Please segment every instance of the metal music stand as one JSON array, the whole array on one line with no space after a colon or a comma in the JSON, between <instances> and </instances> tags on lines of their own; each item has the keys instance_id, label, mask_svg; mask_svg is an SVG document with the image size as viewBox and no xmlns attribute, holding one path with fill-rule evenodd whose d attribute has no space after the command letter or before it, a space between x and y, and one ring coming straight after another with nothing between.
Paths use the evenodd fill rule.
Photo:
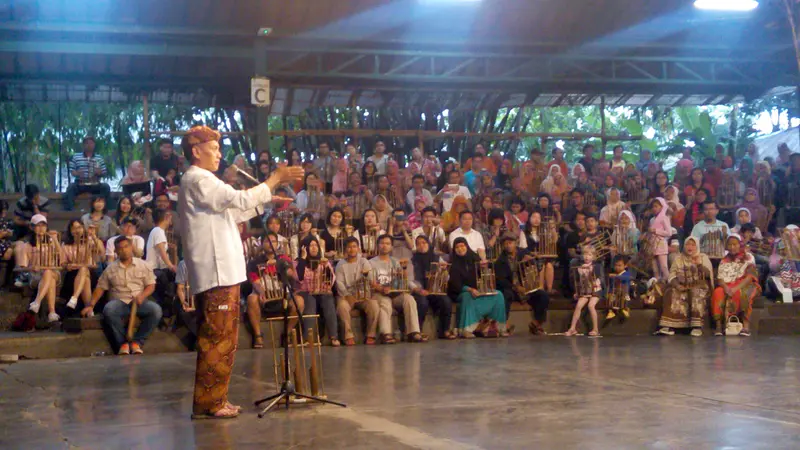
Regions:
<instances>
[{"instance_id":1,"label":"metal music stand","mask_svg":"<svg viewBox=\"0 0 800 450\"><path fill-rule=\"evenodd\" d=\"M276 266L278 276L284 287L283 324L284 331L283 348L284 355L283 362L283 382L278 393L258 400L254 402L255 406L259 406L263 403L269 402L265 408L258 414L258 418L263 418L267 413L282 401L285 401L286 409L289 410L290 400L292 396L322 403L346 407L346 404L337 402L313 395L308 395L297 392L295 384L292 382L289 364L289 309L288 301L293 301L301 329L301 333L305 334L302 312L298 306L295 297L295 293L287 274L288 270L281 270ZM271 248L274 255L279 255L273 245L271 240L265 237Z\"/></svg>"}]
</instances>

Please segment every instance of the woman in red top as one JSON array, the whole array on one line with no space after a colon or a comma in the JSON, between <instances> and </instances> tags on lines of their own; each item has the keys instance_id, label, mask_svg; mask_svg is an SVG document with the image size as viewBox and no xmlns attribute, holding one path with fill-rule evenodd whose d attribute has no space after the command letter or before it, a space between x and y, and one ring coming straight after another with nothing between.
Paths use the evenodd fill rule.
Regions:
<instances>
[{"instance_id":1,"label":"woman in red top","mask_svg":"<svg viewBox=\"0 0 800 450\"><path fill-rule=\"evenodd\" d=\"M691 183L684 188L683 193L685 196L685 200L687 204L692 203L692 198L700 188L706 189L712 198L715 194L715 190L712 184L706 181L704 171L700 168L692 168L690 179Z\"/></svg>"}]
</instances>

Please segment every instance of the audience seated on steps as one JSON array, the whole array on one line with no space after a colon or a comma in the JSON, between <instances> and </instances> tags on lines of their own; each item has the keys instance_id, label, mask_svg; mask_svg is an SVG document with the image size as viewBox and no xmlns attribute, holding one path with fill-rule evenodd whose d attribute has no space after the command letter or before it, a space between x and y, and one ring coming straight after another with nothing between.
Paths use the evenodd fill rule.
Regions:
<instances>
[{"instance_id":1,"label":"audience seated on steps","mask_svg":"<svg viewBox=\"0 0 800 450\"><path fill-rule=\"evenodd\" d=\"M708 232L722 230L726 240L736 219L745 254L755 254L756 276L740 286L741 277L714 269L714 300L705 309L710 322L711 311L724 330L735 314L748 323L752 291L762 284L773 298L798 290L793 261L800 260L800 244L784 240L783 227L791 232L800 215L800 156L783 149L777 161L756 161L757 150L740 159L738 170L732 171L733 152L720 148L716 157L696 157L692 149L685 149L674 178L662 170L661 164L645 151L636 165L625 159L625 148L615 147L611 162L590 143L585 144L583 158L570 169L560 150L547 151L555 157L548 165L540 151L532 151L525 163L506 158L494 148L491 159L482 154L474 156L463 169L454 160L428 163L421 150L414 150L406 168L400 167L409 155L387 152L388 142L375 143L375 156L361 167L353 161L365 160L356 144L349 142L347 158L341 160L331 142L319 143L324 158L303 162L301 152L291 152L293 164L306 166L309 191L301 191L290 206L274 203L267 206L282 216L264 215L264 227L277 238L278 250L301 264L300 246L304 241L335 263L336 280L333 292L339 323L332 316L326 296L303 295L304 311L320 308L331 342L344 338L345 344L355 344L350 319L353 308L367 311L367 343L377 342L379 328L387 342L394 331L386 319L401 310L401 330L416 341L428 309L434 309L440 338L452 336L446 305L470 293L459 310L459 332L499 335L501 320L508 321L508 306L523 298L513 265L528 257L536 261L543 290L530 293L534 316L529 330L541 334L547 308L545 299L559 291L571 297L570 273L584 265L584 274L591 275L581 255L581 247L590 243L598 256L591 268L618 275L607 256L618 256L613 248L595 248L623 240L632 251L631 284L650 285L651 272L663 287L677 276L673 271L696 241L682 238L693 234L701 244L700 260ZM175 189L168 188L182 173L168 140L159 143L159 153L154 157L152 174L143 174L138 163L130 173L137 183L150 175L164 179L165 191L148 206L122 197L114 219L106 219L103 197L94 199L84 225L95 225L100 239L110 238L106 248L107 262L116 262L116 241L122 237L135 241L134 257L143 246L158 279L156 293L165 316L188 313L174 299L179 224L172 212ZM22 242L11 246L6 226L0 221L0 257L22 260L36 248L33 216L47 217L47 202L32 184L18 203L14 218ZM32 304L55 303L62 270L76 271L66 252L60 267L29 268L20 272L19 287L32 281L38 290ZM408 289L391 289L399 304L382 302L386 285L375 283L373 292L358 291L355 284L364 280L364 272L385 277L385 261L407 261ZM462 288L448 296L431 295L424 280L432 264L458 257L461 276L449 279ZM475 267L467 268L473 254L495 272L496 287L503 298L501 314L496 314L492 296L472 295ZM85 139L84 153L74 156L72 166L90 171L76 170L73 194L103 175L99 157L93 154L95 140ZM608 304L603 327L616 326L610 320L625 318L627 301L602 292L597 305ZM540 224L554 223L558 239L555 257L542 255ZM671 283L666 301L681 309L698 287ZM720 209L715 194L732 181L742 202ZM66 301L87 296L78 276L61 287ZM392 247L389 255L378 254L374 240L386 229ZM264 151L258 157L259 177L268 174L276 158ZM148 222L153 215L156 223L142 227L146 240L137 239L130 216ZM663 314L668 332L683 326L684 316ZM715 240L714 263L725 256L725 240ZM228 155L241 169L249 171L247 155ZM463 238L467 251L464 255L450 254L456 241ZM558 167L565 180L552 178L547 182L548 169ZM608 284L612 292L626 275L624 270ZM688 314L688 327L699 333L694 315ZM742 261L734 258L720 264L725 270ZM295 225L284 227L287 211L294 215ZM260 235L260 231L242 229L242 238ZM584 294L587 306L594 302L594 289ZM473 212L472 191L482 200ZM552 197L539 191L542 185L559 195ZM339 196L324 195L335 183ZM314 229L319 218L328 218L317 233ZM241 181L233 172L229 182L238 185ZM487 143L474 145L485 153ZM595 212L599 209L603 219L598 223ZM49 236L46 223L39 232ZM565 277L557 282L559 269ZM322 189L311 189L318 181ZM752 330L747 323L743 335ZM259 313L260 304L250 310Z\"/></svg>"}]
</instances>

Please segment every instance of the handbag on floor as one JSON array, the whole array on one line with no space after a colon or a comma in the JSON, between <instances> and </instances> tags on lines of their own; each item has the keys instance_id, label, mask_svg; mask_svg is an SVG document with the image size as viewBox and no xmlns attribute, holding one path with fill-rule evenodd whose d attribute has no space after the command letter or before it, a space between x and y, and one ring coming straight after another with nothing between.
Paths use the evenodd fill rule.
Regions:
<instances>
[{"instance_id":1,"label":"handbag on floor","mask_svg":"<svg viewBox=\"0 0 800 450\"><path fill-rule=\"evenodd\" d=\"M37 318L36 314L31 311L26 311L19 314L13 322L11 327L13 331L22 331L29 332L34 330L36 324Z\"/></svg>"},{"instance_id":2,"label":"handbag on floor","mask_svg":"<svg viewBox=\"0 0 800 450\"><path fill-rule=\"evenodd\" d=\"M738 316L734 315L728 316L725 332L726 336L735 336L739 335L743 328L743 325Z\"/></svg>"}]
</instances>

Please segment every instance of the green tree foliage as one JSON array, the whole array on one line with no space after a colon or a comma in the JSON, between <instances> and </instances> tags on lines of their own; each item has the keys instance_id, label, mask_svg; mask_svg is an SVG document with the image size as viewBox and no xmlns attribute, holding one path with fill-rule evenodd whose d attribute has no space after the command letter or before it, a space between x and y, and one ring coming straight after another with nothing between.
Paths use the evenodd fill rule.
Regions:
<instances>
[{"instance_id":1,"label":"green tree foliage","mask_svg":"<svg viewBox=\"0 0 800 450\"><path fill-rule=\"evenodd\" d=\"M665 161L674 160L687 145L693 145L696 157L713 154L714 146L720 142L739 157L756 134L752 127L753 119L764 111L785 113L792 117L799 116L793 99L775 97L760 100L744 106L684 107L605 108L606 136L646 136L640 140L607 141L578 139L544 140L537 137L526 137L519 139L488 140L481 137L428 139L421 143L416 136L398 137L372 136L356 141L368 154L379 138L400 158L407 158L411 148L423 144L426 150L441 157L468 158L479 141L515 160L526 160L533 149L551 150L557 143L565 149L567 161L573 162L581 157L580 148L588 141L610 153L614 145L621 143L625 147L624 159L636 162L642 149L652 150L657 159ZM104 156L111 171L124 171L131 162L144 157L144 118L142 104L64 103L0 103L0 188L4 191L21 191L26 183L36 183L46 190L63 190L67 184L64 168L70 155L80 150L83 137L89 135L96 137L98 153ZM599 133L603 127L600 108L596 106L548 108L523 107L488 110L417 108L381 108L377 109L321 107L311 108L294 117L270 116L270 130L331 129L420 130L491 133ZM152 147L160 137L170 137L166 132L187 129L194 124L203 124L234 134L223 141L225 156L230 162L235 154L244 154L253 162L258 152L253 138L256 120L254 109L204 109L151 103L149 110ZM332 138L303 137L290 139L276 136L269 140L269 152L276 158L285 158L287 148L297 148L308 157L314 154L319 142L326 141L337 150L344 143Z\"/></svg>"}]
</instances>

